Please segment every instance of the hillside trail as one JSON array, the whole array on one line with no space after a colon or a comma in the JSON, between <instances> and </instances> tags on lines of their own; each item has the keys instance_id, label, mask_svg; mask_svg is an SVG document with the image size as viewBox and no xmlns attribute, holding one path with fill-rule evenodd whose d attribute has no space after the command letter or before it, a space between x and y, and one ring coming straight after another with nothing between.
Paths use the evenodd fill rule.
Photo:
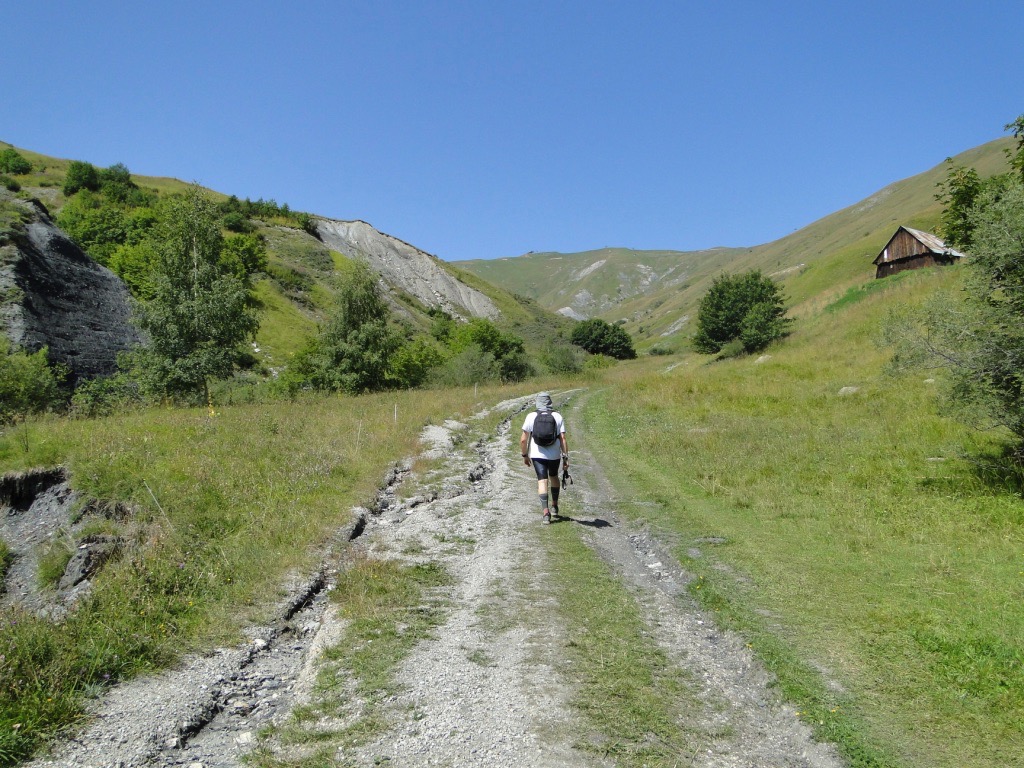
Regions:
<instances>
[{"instance_id":1,"label":"hillside trail","mask_svg":"<svg viewBox=\"0 0 1024 768\"><path fill-rule=\"evenodd\" d=\"M296 707L316 704L318 693L314 682L321 652L342 641L346 624L328 597L336 570L355 548L369 557L444 565L452 583L443 589L444 621L398 665L396 692L384 702L384 729L359 746L333 745L336 764L362 766L611 766L615 763L577 745L616 736L593 733L571 706L575 690L561 662L567 630L548 585L551 575L542 537L552 529L541 524L533 471L522 464L518 450L519 428L532 397L498 403L468 421L507 412L496 432L469 441L470 426L451 421L425 429L423 457L432 468L417 477L409 460L390 473L370 512L365 510L354 529L339 532L337 549L313 578L295 586L276 624L250 629L248 644L188 659L172 671L119 685L96 703L87 729L31 764L34 768L74 766L236 768L256 748L286 764L309 755L308 747L289 746L260 736L263 726L285 723ZM587 448L579 423L581 391L556 397L566 418L576 484L563 493L563 525L571 525L635 596L650 635L693 684L703 712L688 728L706 735L692 754L680 757L680 765L834 768L843 765L833 747L815 742L792 708L778 700L769 677L739 637L719 630L686 593L687 576L660 543L643 528L632 529L616 511L616 492ZM358 717L358 701L351 712L331 717Z\"/></svg>"}]
</instances>

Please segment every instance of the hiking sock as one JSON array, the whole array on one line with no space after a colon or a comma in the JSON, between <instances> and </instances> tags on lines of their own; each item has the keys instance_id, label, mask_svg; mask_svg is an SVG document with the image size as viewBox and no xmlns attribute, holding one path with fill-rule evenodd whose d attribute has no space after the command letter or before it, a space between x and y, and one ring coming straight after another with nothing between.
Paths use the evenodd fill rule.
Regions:
<instances>
[{"instance_id":1,"label":"hiking sock","mask_svg":"<svg viewBox=\"0 0 1024 768\"><path fill-rule=\"evenodd\" d=\"M539 494L540 503L543 511L548 509L548 494L547 493L543 494Z\"/></svg>"},{"instance_id":2,"label":"hiking sock","mask_svg":"<svg viewBox=\"0 0 1024 768\"><path fill-rule=\"evenodd\" d=\"M558 507L559 499L560 487L552 487L550 490L551 498L553 506L556 508Z\"/></svg>"}]
</instances>

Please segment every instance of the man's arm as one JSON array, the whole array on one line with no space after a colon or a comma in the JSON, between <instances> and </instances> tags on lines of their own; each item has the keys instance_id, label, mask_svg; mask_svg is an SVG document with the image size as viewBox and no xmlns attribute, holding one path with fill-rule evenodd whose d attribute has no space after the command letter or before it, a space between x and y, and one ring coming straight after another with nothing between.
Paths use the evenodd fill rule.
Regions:
<instances>
[{"instance_id":1,"label":"man's arm","mask_svg":"<svg viewBox=\"0 0 1024 768\"><path fill-rule=\"evenodd\" d=\"M528 455L528 445L531 434L524 430L523 429L520 440L520 445L521 453L524 459L524 463L528 466L530 466L531 462Z\"/></svg>"},{"instance_id":2,"label":"man's arm","mask_svg":"<svg viewBox=\"0 0 1024 768\"><path fill-rule=\"evenodd\" d=\"M568 450L566 438L564 431L559 435L561 450L562 457L565 463L568 464L569 457L568 456Z\"/></svg>"}]
</instances>

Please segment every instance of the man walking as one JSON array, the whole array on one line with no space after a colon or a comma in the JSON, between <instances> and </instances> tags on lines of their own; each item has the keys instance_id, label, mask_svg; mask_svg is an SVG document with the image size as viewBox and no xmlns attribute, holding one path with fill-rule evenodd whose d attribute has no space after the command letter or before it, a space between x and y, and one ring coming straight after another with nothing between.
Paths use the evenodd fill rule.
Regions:
<instances>
[{"instance_id":1,"label":"man walking","mask_svg":"<svg viewBox=\"0 0 1024 768\"><path fill-rule=\"evenodd\" d=\"M568 454L563 417L553 409L552 399L546 391L537 395L535 411L528 414L523 425L520 443L521 453L526 465L534 467L538 482L538 494L542 510L542 523L549 524L553 516L559 517L558 501L560 489L559 466L563 459L568 467Z\"/></svg>"}]
</instances>

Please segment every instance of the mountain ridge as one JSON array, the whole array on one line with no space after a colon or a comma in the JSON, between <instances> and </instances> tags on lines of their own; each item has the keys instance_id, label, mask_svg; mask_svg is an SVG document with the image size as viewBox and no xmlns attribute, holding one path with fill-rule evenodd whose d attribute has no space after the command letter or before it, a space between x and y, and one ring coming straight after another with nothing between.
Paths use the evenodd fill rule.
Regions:
<instances>
[{"instance_id":1,"label":"mountain ridge","mask_svg":"<svg viewBox=\"0 0 1024 768\"><path fill-rule=\"evenodd\" d=\"M849 287L875 278L871 260L900 224L934 232L942 207L935 198L936 184L944 179L948 167L945 161L921 173L889 183L867 197L808 224L790 234L760 245L743 247L720 246L697 250L606 248L574 252L536 251L520 256L452 262L461 268L534 299L548 309L577 317L597 317L622 324L642 345L651 346L669 338L673 346L684 344L689 316L694 316L698 302L717 274L756 268L784 284L794 311L799 314ZM1014 140L1006 136L954 155L953 163L976 168L983 177L1004 171L1008 167L1004 152ZM656 260L663 276L674 266L687 273L687 279L652 280L643 286L645 268L653 269ZM575 274L604 259L605 263L585 275Z\"/></svg>"}]
</instances>

